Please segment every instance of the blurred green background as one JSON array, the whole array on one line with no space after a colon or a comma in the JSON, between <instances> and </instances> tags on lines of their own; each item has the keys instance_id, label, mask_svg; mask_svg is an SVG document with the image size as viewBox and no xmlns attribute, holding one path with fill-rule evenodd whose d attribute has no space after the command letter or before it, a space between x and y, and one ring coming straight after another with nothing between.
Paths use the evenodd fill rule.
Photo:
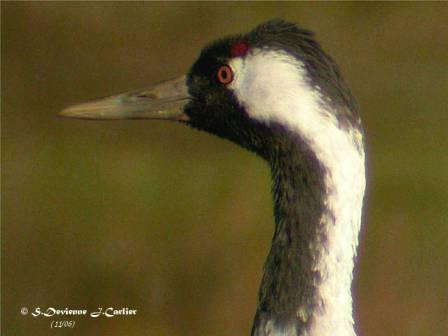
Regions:
<instances>
[{"instance_id":1,"label":"blurred green background","mask_svg":"<svg viewBox=\"0 0 448 336\"><path fill-rule=\"evenodd\" d=\"M249 335L264 258L267 254L273 227L269 172L262 160L230 143L174 123L143 121L93 122L61 119L55 116L61 108L74 103L137 88L182 74L188 69L205 43L228 34L247 31L273 16L290 20L315 31L324 48L335 58L359 102L367 135L368 153L368 195L356 281L354 286L357 327L361 335L448 335L448 64L448 3L43 3L1 3L2 129L2 335L50 335L56 332L48 328L51 320L20 315L20 307L94 308L111 306L138 309L137 316L108 319L76 318L77 326L63 334L88 335Z\"/></svg>"}]
</instances>

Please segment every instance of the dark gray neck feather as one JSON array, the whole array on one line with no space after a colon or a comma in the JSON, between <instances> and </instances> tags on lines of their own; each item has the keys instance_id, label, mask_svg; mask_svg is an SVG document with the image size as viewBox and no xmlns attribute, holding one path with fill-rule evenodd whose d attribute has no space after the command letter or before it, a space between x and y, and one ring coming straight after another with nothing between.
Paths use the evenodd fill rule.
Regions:
<instances>
[{"instance_id":1,"label":"dark gray neck feather","mask_svg":"<svg viewBox=\"0 0 448 336\"><path fill-rule=\"evenodd\" d=\"M278 149L271 157L270 161L273 183L275 230L270 251L264 267L264 273L259 293L258 306L252 332L254 336L269 335L269 330L295 330L295 335L302 335L301 331L306 330L310 320L306 314L302 315L300 311L307 312L316 309L321 303L316 293L317 287L321 279L321 275L316 266L319 257L320 249L327 239L324 227L326 223L321 223L322 214L326 211L324 203L325 198L324 169L306 144L298 140L294 142L283 142L279 144Z\"/></svg>"}]
</instances>

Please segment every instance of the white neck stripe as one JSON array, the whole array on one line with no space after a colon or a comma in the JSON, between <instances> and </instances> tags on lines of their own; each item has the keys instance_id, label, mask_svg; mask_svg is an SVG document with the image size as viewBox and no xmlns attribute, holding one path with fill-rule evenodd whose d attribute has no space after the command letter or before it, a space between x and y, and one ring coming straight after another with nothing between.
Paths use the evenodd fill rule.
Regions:
<instances>
[{"instance_id":1,"label":"white neck stripe","mask_svg":"<svg viewBox=\"0 0 448 336\"><path fill-rule=\"evenodd\" d=\"M310 86L304 64L285 52L260 50L253 50L244 58L235 58L229 63L235 74L234 80L229 86L250 117L266 123L275 122L283 125L306 141L315 153L317 158L326 169L325 184L328 195L325 206L334 214L334 219L322 216L321 221L327 223L329 244L328 249L324 249L317 266L323 276L323 281L317 291L323 303L323 308L319 311L309 312L312 320L308 336L325 336L329 335L350 336L355 335L353 327L351 289L353 262L356 251L361 220L361 211L365 185L364 154L357 149L362 145L362 134L357 130L349 131L339 128L335 115L324 105L322 92ZM303 307L298 307L298 314L303 312Z\"/></svg>"}]
</instances>

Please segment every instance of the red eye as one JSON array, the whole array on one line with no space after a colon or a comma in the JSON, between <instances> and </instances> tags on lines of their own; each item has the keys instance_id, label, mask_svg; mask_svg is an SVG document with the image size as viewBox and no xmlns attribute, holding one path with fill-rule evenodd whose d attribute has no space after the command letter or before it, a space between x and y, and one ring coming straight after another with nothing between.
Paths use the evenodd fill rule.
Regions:
<instances>
[{"instance_id":1,"label":"red eye","mask_svg":"<svg viewBox=\"0 0 448 336\"><path fill-rule=\"evenodd\" d=\"M221 65L218 70L217 73L217 78L219 82L226 85L232 82L234 75L232 70L230 66L228 65Z\"/></svg>"}]
</instances>

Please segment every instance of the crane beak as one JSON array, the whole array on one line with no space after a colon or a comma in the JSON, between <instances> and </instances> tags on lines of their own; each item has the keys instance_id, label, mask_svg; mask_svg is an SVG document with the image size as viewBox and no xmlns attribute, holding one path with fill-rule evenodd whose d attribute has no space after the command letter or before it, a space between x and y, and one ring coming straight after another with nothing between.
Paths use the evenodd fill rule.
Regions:
<instances>
[{"instance_id":1,"label":"crane beak","mask_svg":"<svg viewBox=\"0 0 448 336\"><path fill-rule=\"evenodd\" d=\"M181 77L158 84L146 89L128 92L76 105L66 108L60 112L60 116L71 118L102 120L125 119L160 119L165 120L188 121L188 117L183 111L186 104L190 99L186 82L186 75Z\"/></svg>"}]
</instances>

